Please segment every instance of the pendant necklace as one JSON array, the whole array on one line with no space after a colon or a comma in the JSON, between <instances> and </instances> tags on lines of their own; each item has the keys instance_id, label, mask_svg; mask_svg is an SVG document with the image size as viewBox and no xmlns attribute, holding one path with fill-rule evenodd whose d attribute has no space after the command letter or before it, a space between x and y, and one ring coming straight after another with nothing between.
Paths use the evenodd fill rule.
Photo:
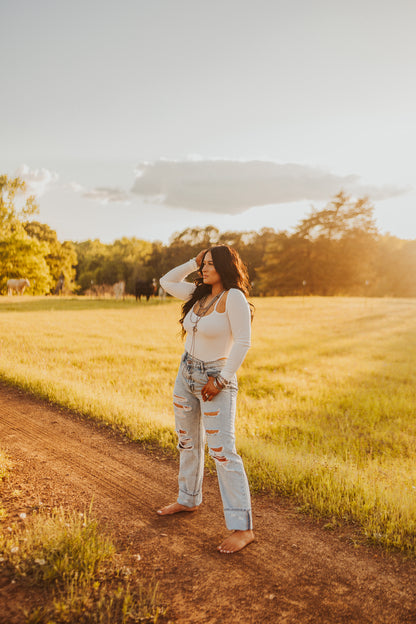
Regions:
<instances>
[{"instance_id":1,"label":"pendant necklace","mask_svg":"<svg viewBox=\"0 0 416 624\"><path fill-rule=\"evenodd\" d=\"M191 317L193 313L197 318L194 322L190 316L191 323L193 323L192 334L191 355L194 351L195 341L195 337L198 330L197 326L200 320L205 316L208 311L212 306L221 296L225 291L223 290L211 300L208 304L203 307L199 306L198 315L192 308L191 313Z\"/></svg>"}]
</instances>

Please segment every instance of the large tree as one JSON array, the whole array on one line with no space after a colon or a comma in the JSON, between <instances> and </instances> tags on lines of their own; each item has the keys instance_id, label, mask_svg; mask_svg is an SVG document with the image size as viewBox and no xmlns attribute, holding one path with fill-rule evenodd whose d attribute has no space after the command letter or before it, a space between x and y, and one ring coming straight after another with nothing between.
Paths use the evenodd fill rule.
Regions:
<instances>
[{"instance_id":1,"label":"large tree","mask_svg":"<svg viewBox=\"0 0 416 624\"><path fill-rule=\"evenodd\" d=\"M77 263L77 257L74 245L71 241L66 241L62 243L58 240L56 232L46 224L43 224L36 221L30 221L25 224L25 229L30 238L46 243L47 247L47 252L45 256L45 260L48 266L52 281L51 288L51 292L54 293L60 280L63 278L64 282L63 292L72 292L76 289L75 282L75 267Z\"/></svg>"},{"instance_id":2,"label":"large tree","mask_svg":"<svg viewBox=\"0 0 416 624\"><path fill-rule=\"evenodd\" d=\"M311 213L300 222L293 235L280 235L266 246L263 267L259 272L260 278L260 289L267 294L294 295L304 293L323 295L350 294L365 294L368 284L374 280L377 240L378 235L373 214L374 207L367 198L353 200L341 190L323 210L312 209Z\"/></svg>"},{"instance_id":3,"label":"large tree","mask_svg":"<svg viewBox=\"0 0 416 624\"><path fill-rule=\"evenodd\" d=\"M27 196L25 182L19 178L10 178L6 175L0 175L0 235L2 239L17 231L23 231L23 225L27 219L38 212L39 208L35 201L34 196Z\"/></svg>"},{"instance_id":4,"label":"large tree","mask_svg":"<svg viewBox=\"0 0 416 624\"><path fill-rule=\"evenodd\" d=\"M10 178L4 174L0 178L0 291L5 292L6 284L9 278L27 277L32 285L27 291L36 294L43 294L49 291L52 283L52 279L48 265L45 259L49 249L47 244L29 236L25 229L25 225L28 219L38 211L38 207L33 196L27 196L25 182L19 178Z\"/></svg>"}]
</instances>

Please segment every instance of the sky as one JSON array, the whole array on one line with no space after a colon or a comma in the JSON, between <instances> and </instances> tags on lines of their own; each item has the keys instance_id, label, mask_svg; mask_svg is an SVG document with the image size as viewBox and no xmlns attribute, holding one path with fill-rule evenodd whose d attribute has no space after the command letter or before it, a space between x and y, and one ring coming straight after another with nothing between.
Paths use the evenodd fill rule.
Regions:
<instances>
[{"instance_id":1,"label":"sky","mask_svg":"<svg viewBox=\"0 0 416 624\"><path fill-rule=\"evenodd\" d=\"M341 188L353 197L368 196L374 205L378 230L401 238L416 239L416 36L416 3L412 0L70 0L0 0L0 75L1 93L0 174L22 177L40 205L38 219L56 230L59 239L79 241L97 238L107 243L124 236L168 243L173 234L189 227L212 225L223 231L261 230L264 226L291 232L312 207L322 209Z\"/></svg>"}]
</instances>

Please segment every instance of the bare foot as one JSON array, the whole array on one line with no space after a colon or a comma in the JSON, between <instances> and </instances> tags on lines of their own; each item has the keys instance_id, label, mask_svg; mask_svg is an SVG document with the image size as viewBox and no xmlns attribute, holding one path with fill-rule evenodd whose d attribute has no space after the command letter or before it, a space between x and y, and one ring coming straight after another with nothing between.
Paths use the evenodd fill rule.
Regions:
<instances>
[{"instance_id":1,"label":"bare foot","mask_svg":"<svg viewBox=\"0 0 416 624\"><path fill-rule=\"evenodd\" d=\"M228 554L240 551L246 546L252 542L253 542L255 538L253 530L236 530L229 536L228 536L218 548L219 552Z\"/></svg>"},{"instance_id":2,"label":"bare foot","mask_svg":"<svg viewBox=\"0 0 416 624\"><path fill-rule=\"evenodd\" d=\"M198 506L192 507L187 507L176 502L166 506L161 509L157 510L157 514L162 515L170 515L175 514L181 512L189 512L194 511L198 509Z\"/></svg>"}]
</instances>

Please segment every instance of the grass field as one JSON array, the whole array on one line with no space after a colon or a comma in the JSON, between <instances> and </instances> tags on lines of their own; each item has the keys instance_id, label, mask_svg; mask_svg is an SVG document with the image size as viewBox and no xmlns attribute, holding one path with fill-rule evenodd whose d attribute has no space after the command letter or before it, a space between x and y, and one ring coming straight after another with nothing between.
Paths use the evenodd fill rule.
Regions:
<instances>
[{"instance_id":1,"label":"grass field","mask_svg":"<svg viewBox=\"0 0 416 624\"><path fill-rule=\"evenodd\" d=\"M357 522L372 541L416 554L416 300L341 298L267 298L255 300L252 348L239 372L240 387L236 438L253 488L295 497L301 507L329 517L328 527L339 519ZM172 388L183 344L179 336L179 301L137 303L133 300L119 301L76 298L4 298L0 298L0 378L123 430L134 440L159 444L171 450L176 444L171 403Z\"/></svg>"}]
</instances>

